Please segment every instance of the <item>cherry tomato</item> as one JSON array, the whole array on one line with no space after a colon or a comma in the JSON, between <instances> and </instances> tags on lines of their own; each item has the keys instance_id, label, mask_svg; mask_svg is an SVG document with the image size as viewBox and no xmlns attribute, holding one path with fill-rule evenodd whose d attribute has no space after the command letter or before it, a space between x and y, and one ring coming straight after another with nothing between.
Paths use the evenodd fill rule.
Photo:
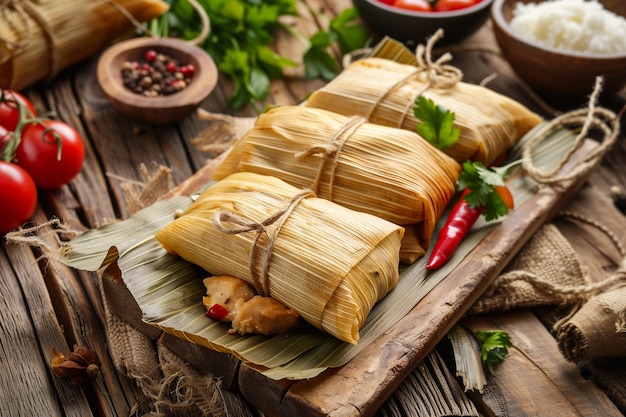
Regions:
<instances>
[{"instance_id":1,"label":"cherry tomato","mask_svg":"<svg viewBox=\"0 0 626 417\"><path fill-rule=\"evenodd\" d=\"M436 4L433 9L435 11L450 11L462 9L472 6L480 2L480 0L438 0Z\"/></svg>"},{"instance_id":2,"label":"cherry tomato","mask_svg":"<svg viewBox=\"0 0 626 417\"><path fill-rule=\"evenodd\" d=\"M379 3L381 3L389 5L393 5L393 4L395 0L378 0Z\"/></svg>"},{"instance_id":3,"label":"cherry tomato","mask_svg":"<svg viewBox=\"0 0 626 417\"><path fill-rule=\"evenodd\" d=\"M499 195L509 210L513 210L514 208L514 199L509 189L505 186L495 186L494 188L495 190Z\"/></svg>"},{"instance_id":4,"label":"cherry tomato","mask_svg":"<svg viewBox=\"0 0 626 417\"><path fill-rule=\"evenodd\" d=\"M25 107L27 111L25 112L24 117L36 116L35 110L31 102L24 96L18 92L6 89L8 90L0 90L0 124L8 130L10 131L14 131L19 121L19 109L16 101Z\"/></svg>"},{"instance_id":5,"label":"cherry tomato","mask_svg":"<svg viewBox=\"0 0 626 417\"><path fill-rule=\"evenodd\" d=\"M16 151L16 162L30 174L38 187L49 189L58 188L70 182L81 170L84 158L84 145L82 139L77 131L67 123L57 120L46 120L41 122L32 122L25 125L22 132L21 142Z\"/></svg>"},{"instance_id":6,"label":"cherry tomato","mask_svg":"<svg viewBox=\"0 0 626 417\"><path fill-rule=\"evenodd\" d=\"M0 234L6 233L20 226L30 218L35 210L37 202L37 190L34 182L28 173L18 165L0 160L0 202Z\"/></svg>"},{"instance_id":7,"label":"cherry tomato","mask_svg":"<svg viewBox=\"0 0 626 417\"><path fill-rule=\"evenodd\" d=\"M392 6L408 10L424 12L428 12L432 10L431 5L425 0L395 0Z\"/></svg>"}]
</instances>

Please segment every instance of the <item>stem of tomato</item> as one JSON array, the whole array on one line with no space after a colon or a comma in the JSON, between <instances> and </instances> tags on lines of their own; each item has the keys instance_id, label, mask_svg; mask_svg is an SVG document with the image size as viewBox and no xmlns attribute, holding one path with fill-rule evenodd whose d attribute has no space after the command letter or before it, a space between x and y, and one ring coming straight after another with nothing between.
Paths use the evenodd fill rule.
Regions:
<instances>
[{"instance_id":1,"label":"stem of tomato","mask_svg":"<svg viewBox=\"0 0 626 417\"><path fill-rule=\"evenodd\" d=\"M62 156L62 140L57 131L52 128L46 127L43 132L42 135L42 140L46 140L46 135L49 134L53 137L55 142L57 146L57 161L60 161Z\"/></svg>"},{"instance_id":2,"label":"stem of tomato","mask_svg":"<svg viewBox=\"0 0 626 417\"><path fill-rule=\"evenodd\" d=\"M28 115L32 116L29 110L17 100L10 100L5 98L4 89L0 96L0 101L10 101L16 104L18 111L18 123L14 131L9 133L11 137L2 151L1 158L7 162L11 162L15 157L16 151L21 141L23 128L28 124L33 123L42 123L52 117L51 113L41 117L28 117ZM45 140L46 133L51 133L55 139L57 146L57 160L60 160L62 152L62 143L61 139L53 129L45 129L41 140Z\"/></svg>"}]
</instances>

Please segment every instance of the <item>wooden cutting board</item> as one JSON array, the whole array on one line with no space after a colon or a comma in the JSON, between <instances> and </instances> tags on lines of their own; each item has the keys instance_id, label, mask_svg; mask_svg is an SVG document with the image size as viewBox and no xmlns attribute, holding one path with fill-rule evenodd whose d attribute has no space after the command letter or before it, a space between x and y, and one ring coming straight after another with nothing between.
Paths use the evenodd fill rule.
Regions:
<instances>
[{"instance_id":1,"label":"wooden cutting board","mask_svg":"<svg viewBox=\"0 0 626 417\"><path fill-rule=\"evenodd\" d=\"M494 228L450 274L421 300L406 316L344 366L327 370L317 377L299 381L275 381L242 364L234 358L168 335L162 335L153 327L141 321L141 310L121 281L103 277L105 294L117 314L152 338L161 337L161 341L176 353L201 370L223 379L224 386L230 389L238 389L245 398L260 411L269 416L346 416L363 417L372 416L388 397L428 354L479 297L513 257L540 227L551 220L576 193L585 181L587 176L581 176L558 190L548 187L542 187ZM193 192L206 183L219 163L219 159L211 162L166 196L186 194ZM573 165L596 146L596 142L588 141L576 153L569 166Z\"/></svg>"}]
</instances>

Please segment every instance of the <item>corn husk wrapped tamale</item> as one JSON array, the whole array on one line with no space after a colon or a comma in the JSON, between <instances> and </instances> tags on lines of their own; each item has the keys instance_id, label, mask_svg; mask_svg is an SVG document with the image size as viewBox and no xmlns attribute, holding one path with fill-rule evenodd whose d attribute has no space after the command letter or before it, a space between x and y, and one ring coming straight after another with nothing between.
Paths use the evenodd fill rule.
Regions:
<instances>
[{"instance_id":1,"label":"corn husk wrapped tamale","mask_svg":"<svg viewBox=\"0 0 626 417\"><path fill-rule=\"evenodd\" d=\"M314 197L310 190L302 190L274 177L250 173L236 173L212 185L178 218L155 234L156 238L167 251L203 268L213 275L232 275L251 283L261 295L269 295L296 311L310 324L346 342L355 343L359 340L359 330L374 304L394 288L398 280L398 253L404 229L392 223L368 214L354 211L324 199Z\"/></svg>"},{"instance_id":2,"label":"corn husk wrapped tamale","mask_svg":"<svg viewBox=\"0 0 626 417\"><path fill-rule=\"evenodd\" d=\"M139 22L145 22L157 17L166 12L170 6L165 2L160 0L34 0L0 0L0 88L23 89L39 81L52 78L60 71L93 55L120 35L134 27L131 18Z\"/></svg>"},{"instance_id":3,"label":"corn husk wrapped tamale","mask_svg":"<svg viewBox=\"0 0 626 417\"><path fill-rule=\"evenodd\" d=\"M332 81L312 94L304 105L324 109L346 115L360 115L372 123L415 131L417 122L413 112L414 102L420 94L431 99L437 104L455 113L455 125L461 132L458 142L443 151L459 162L463 162L469 159L479 161L489 165L519 140L524 135L541 121L540 117L514 100L481 86L460 82L449 88L437 88L426 83L427 72L415 66L402 64L384 58L365 58L354 62Z\"/></svg>"},{"instance_id":4,"label":"corn husk wrapped tamale","mask_svg":"<svg viewBox=\"0 0 626 417\"><path fill-rule=\"evenodd\" d=\"M402 261L412 263L423 254L429 243L437 221L454 194L460 168L458 163L432 146L413 132L367 123L361 118L351 118L324 110L296 106L276 107L260 116L254 127L238 140L213 175L213 179L220 180L235 172L244 171L275 176L297 187L313 189L318 197L328 199L351 209L368 213L400 225L410 225L416 229L415 233L406 234L414 239L403 243Z\"/></svg>"}]
</instances>

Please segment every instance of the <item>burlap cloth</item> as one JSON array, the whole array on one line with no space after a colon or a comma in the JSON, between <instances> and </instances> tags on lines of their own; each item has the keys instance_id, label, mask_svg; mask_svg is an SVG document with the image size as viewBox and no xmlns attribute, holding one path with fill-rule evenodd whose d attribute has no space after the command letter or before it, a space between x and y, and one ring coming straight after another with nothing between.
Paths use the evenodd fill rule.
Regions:
<instances>
[{"instance_id":1,"label":"burlap cloth","mask_svg":"<svg viewBox=\"0 0 626 417\"><path fill-rule=\"evenodd\" d=\"M594 283L589 279L587 268L583 265L572 247L555 225L549 224L542 227L498 277L469 311L469 315L523 308L542 306L553 306L568 309L570 313L554 324L558 348L568 361L578 362L594 358L626 356L626 273L623 265L611 276L602 281ZM564 215L581 217L568 212ZM615 236L611 236L617 244L621 247Z\"/></svg>"}]
</instances>

